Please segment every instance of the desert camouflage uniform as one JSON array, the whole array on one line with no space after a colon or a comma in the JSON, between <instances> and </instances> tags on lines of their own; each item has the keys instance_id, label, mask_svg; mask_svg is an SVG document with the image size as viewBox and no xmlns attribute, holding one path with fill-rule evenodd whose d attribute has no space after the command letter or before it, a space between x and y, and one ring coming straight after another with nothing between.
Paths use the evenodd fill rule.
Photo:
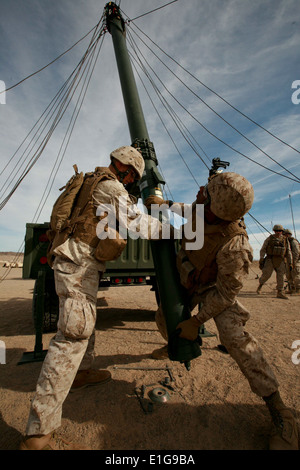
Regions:
<instances>
[{"instance_id":1,"label":"desert camouflage uniform","mask_svg":"<svg viewBox=\"0 0 300 470\"><path fill-rule=\"evenodd\" d=\"M54 260L54 268L56 287L59 298L59 306L60 312L57 333L50 343L37 384L36 393L32 403L26 431L27 435L47 434L58 428L61 423L62 406L71 386L80 365L87 368L91 365L93 358L94 329L96 318L96 303L99 280L99 272L95 267L81 266L66 258L59 256Z\"/></svg>"},{"instance_id":2,"label":"desert camouflage uniform","mask_svg":"<svg viewBox=\"0 0 300 470\"><path fill-rule=\"evenodd\" d=\"M53 266L57 293L59 297L59 313L58 330L51 342L39 377L35 396L32 402L26 431L27 435L47 434L58 428L61 422L62 406L72 384L78 369L87 369L91 367L94 357L96 310L97 295L100 277L105 269L105 264L96 260L93 255L94 249L84 243L71 238L55 250L56 257ZM129 196L123 185L117 180L107 180L99 183L93 194L95 208L102 204L118 205L120 195L127 199L128 208L136 201L134 197ZM140 215L137 209L136 213L145 224L145 230L151 231L148 214ZM152 225L156 225L159 232L160 222L151 220ZM131 211L131 220L135 218L134 212Z\"/></svg>"},{"instance_id":3,"label":"desert camouflage uniform","mask_svg":"<svg viewBox=\"0 0 300 470\"><path fill-rule=\"evenodd\" d=\"M279 256L267 255L264 264L261 277L259 279L259 284L262 285L270 278L274 270L276 271L277 290L282 291L284 287L284 278L286 271L286 267L284 257L286 257L286 261L289 267L292 263L291 253L288 243L286 246L286 251L284 256ZM278 240L274 235L270 235L264 242L262 247L260 251L260 260L264 259L268 249L268 245L271 243L272 239Z\"/></svg>"},{"instance_id":4,"label":"desert camouflage uniform","mask_svg":"<svg viewBox=\"0 0 300 470\"><path fill-rule=\"evenodd\" d=\"M248 381L253 392L261 397L270 395L278 389L278 383L269 365L265 359L256 339L249 333L245 331L244 327L250 315L248 311L236 298L243 285L243 280L248 273L249 267L252 261L252 249L245 235L236 235L217 252L216 261L218 269L216 282L210 285L199 286L189 297L191 311L200 303L200 309L197 316L202 325L209 319L213 318L218 329L221 343L226 347L229 353L237 363ZM162 335L167 339L167 332L161 309L157 313L157 322ZM190 262L191 273L194 268ZM186 272L180 273L186 278Z\"/></svg>"}]
</instances>

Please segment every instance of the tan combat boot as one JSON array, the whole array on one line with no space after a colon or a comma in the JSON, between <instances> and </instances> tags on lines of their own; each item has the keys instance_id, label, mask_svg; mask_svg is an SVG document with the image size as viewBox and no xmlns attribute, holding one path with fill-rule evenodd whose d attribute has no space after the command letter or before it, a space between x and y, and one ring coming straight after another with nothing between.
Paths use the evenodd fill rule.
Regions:
<instances>
[{"instance_id":1,"label":"tan combat boot","mask_svg":"<svg viewBox=\"0 0 300 470\"><path fill-rule=\"evenodd\" d=\"M273 428L270 439L269 446L270 450L297 450L299 449L297 424L292 412L285 406L278 391L268 397L264 397L264 399L271 415L273 424Z\"/></svg>"},{"instance_id":2,"label":"tan combat boot","mask_svg":"<svg viewBox=\"0 0 300 470\"><path fill-rule=\"evenodd\" d=\"M277 293L277 298L285 299L288 300L288 297L284 294L282 290L278 290Z\"/></svg>"},{"instance_id":3,"label":"tan combat boot","mask_svg":"<svg viewBox=\"0 0 300 470\"><path fill-rule=\"evenodd\" d=\"M155 349L151 354L151 358L158 360L164 359L168 359L169 358L168 353L168 345L166 345L158 349Z\"/></svg>"},{"instance_id":4,"label":"tan combat boot","mask_svg":"<svg viewBox=\"0 0 300 470\"><path fill-rule=\"evenodd\" d=\"M88 369L86 370L79 370L76 375L70 390L70 392L74 392L82 389L86 387L96 385L100 385L106 383L111 380L111 373L107 370L100 370Z\"/></svg>"},{"instance_id":5,"label":"tan combat boot","mask_svg":"<svg viewBox=\"0 0 300 470\"><path fill-rule=\"evenodd\" d=\"M20 450L89 450L88 448L68 441L59 436L54 432L53 432L46 435L26 436L22 441L20 445Z\"/></svg>"}]
</instances>

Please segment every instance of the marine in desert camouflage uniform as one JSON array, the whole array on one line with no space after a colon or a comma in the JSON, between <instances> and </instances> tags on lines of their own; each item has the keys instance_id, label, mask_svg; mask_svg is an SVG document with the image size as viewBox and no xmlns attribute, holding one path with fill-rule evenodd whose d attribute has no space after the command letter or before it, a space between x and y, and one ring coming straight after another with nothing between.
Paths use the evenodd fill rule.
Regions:
<instances>
[{"instance_id":1,"label":"marine in desert camouflage uniform","mask_svg":"<svg viewBox=\"0 0 300 470\"><path fill-rule=\"evenodd\" d=\"M283 233L286 237L289 244L292 257L292 266L290 266L286 259L286 276L288 281L289 287L288 294L300 294L300 252L299 243L297 239L292 236L292 232L288 229L285 229Z\"/></svg>"},{"instance_id":2,"label":"marine in desert camouflage uniform","mask_svg":"<svg viewBox=\"0 0 300 470\"><path fill-rule=\"evenodd\" d=\"M289 272L292 268L292 259L290 247L285 236L283 236L283 229L282 225L276 224L273 228L274 234L271 234L264 242L260 252L260 257L259 264L262 274L259 280L259 285L257 289L258 295L261 291L262 287L271 276L274 270L276 271L277 291L277 298L288 299L288 297L283 293L284 285L284 278L286 271L286 265Z\"/></svg>"},{"instance_id":3,"label":"marine in desert camouflage uniform","mask_svg":"<svg viewBox=\"0 0 300 470\"><path fill-rule=\"evenodd\" d=\"M266 360L256 339L244 329L250 313L237 299L252 260L252 251L242 217L252 206L254 195L252 186L244 177L231 172L214 175L205 187L201 187L195 202L204 205L204 244L200 250L190 251L185 248L185 238L177 257L177 265L182 284L188 292L191 311L199 304L199 312L189 319L179 323L180 336L192 341L197 340L199 329L207 320L214 318L222 344L237 363L248 381L253 392L264 399L270 411L274 426L274 433L270 440L270 449L298 449L298 436L297 425L291 411L286 408L279 395L277 379ZM163 336L167 341L167 329L162 310L159 308L156 315L158 327ZM151 195L145 203L148 208L153 204L169 203ZM153 357L162 358L167 347L154 351ZM176 206L181 207L178 203L174 204L170 200L172 211L176 211Z\"/></svg>"},{"instance_id":4,"label":"marine in desert camouflage uniform","mask_svg":"<svg viewBox=\"0 0 300 470\"><path fill-rule=\"evenodd\" d=\"M111 153L111 164L106 170L107 178L99 182L92 194L92 198L84 212L84 222L77 224L72 236L55 249L54 272L56 289L59 300L59 310L58 331L51 341L43 364L30 410L25 436L19 448L35 450L49 448L53 449L60 448L60 443L64 448L72 449L74 444L63 442L57 435L54 439L52 433L61 425L62 405L70 390L77 390L89 385L106 383L111 377L110 371L92 369L94 353L97 292L100 278L105 268L105 262L96 259L96 246L99 241L96 232L96 226L99 221L96 212L99 205L108 204L117 207L122 196L130 208L136 199L129 195L124 186L141 178L144 170L144 159L135 148L127 146L117 149ZM150 219L159 231L161 225L159 221ZM138 208L135 215L149 219L148 215L139 213ZM153 229L149 223L149 233Z\"/></svg>"}]
</instances>

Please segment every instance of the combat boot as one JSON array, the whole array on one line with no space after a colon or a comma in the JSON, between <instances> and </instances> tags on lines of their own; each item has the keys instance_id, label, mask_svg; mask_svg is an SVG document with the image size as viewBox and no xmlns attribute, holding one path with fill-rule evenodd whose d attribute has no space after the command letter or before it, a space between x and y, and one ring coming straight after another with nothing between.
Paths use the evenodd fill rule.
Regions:
<instances>
[{"instance_id":1,"label":"combat boot","mask_svg":"<svg viewBox=\"0 0 300 470\"><path fill-rule=\"evenodd\" d=\"M269 445L269 450L297 450L299 449L297 424L292 412L285 406L278 391L267 397L263 397L264 401L265 401L271 415L273 426L270 438Z\"/></svg>"},{"instance_id":2,"label":"combat boot","mask_svg":"<svg viewBox=\"0 0 300 470\"><path fill-rule=\"evenodd\" d=\"M79 370L76 375L70 390L70 392L74 392L82 389L86 387L96 385L100 385L106 383L111 380L111 373L107 370L100 370L88 369L86 370Z\"/></svg>"},{"instance_id":3,"label":"combat boot","mask_svg":"<svg viewBox=\"0 0 300 470\"><path fill-rule=\"evenodd\" d=\"M262 284L259 284L259 285L256 291L257 295L258 293L259 295L262 288Z\"/></svg>"},{"instance_id":4,"label":"combat boot","mask_svg":"<svg viewBox=\"0 0 300 470\"><path fill-rule=\"evenodd\" d=\"M158 349L155 349L151 354L151 358L158 360L167 359L169 358L168 353L168 345L166 345Z\"/></svg>"},{"instance_id":5,"label":"combat boot","mask_svg":"<svg viewBox=\"0 0 300 470\"><path fill-rule=\"evenodd\" d=\"M278 290L277 293L277 298L285 299L288 300L288 297L284 294L282 290Z\"/></svg>"}]
</instances>

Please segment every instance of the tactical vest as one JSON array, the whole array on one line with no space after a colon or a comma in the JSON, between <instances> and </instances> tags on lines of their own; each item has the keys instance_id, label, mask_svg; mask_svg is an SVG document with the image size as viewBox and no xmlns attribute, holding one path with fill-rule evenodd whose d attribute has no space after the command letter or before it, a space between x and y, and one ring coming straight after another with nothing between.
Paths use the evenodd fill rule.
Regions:
<instances>
[{"instance_id":1,"label":"tactical vest","mask_svg":"<svg viewBox=\"0 0 300 470\"><path fill-rule=\"evenodd\" d=\"M269 236L269 240L266 248L266 252L267 256L273 257L273 256L277 257L284 258L287 248L287 243L286 238L282 236L278 238L274 235Z\"/></svg>"},{"instance_id":2,"label":"tactical vest","mask_svg":"<svg viewBox=\"0 0 300 470\"><path fill-rule=\"evenodd\" d=\"M208 283L215 282L217 277L218 267L216 261L216 257L219 250L222 247L236 235L243 235L248 237L243 219L231 222L223 222L217 225L211 225L204 222L204 240L203 247L199 250L187 250L185 247L187 240L183 239L182 247L177 257L177 267L180 271L184 269L183 264L188 260L199 272L199 276L197 276L197 283L204 285Z\"/></svg>"}]
</instances>

